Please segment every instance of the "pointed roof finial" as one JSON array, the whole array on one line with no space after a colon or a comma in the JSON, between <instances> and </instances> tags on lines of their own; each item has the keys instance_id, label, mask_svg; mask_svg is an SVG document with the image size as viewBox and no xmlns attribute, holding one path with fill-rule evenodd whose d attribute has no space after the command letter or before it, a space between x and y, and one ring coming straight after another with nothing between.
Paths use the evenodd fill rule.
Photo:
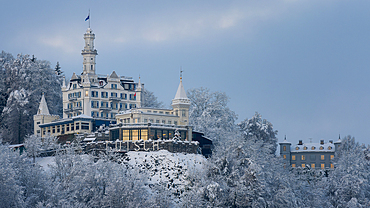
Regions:
<instances>
[{"instance_id":1,"label":"pointed roof finial","mask_svg":"<svg viewBox=\"0 0 370 208\"><path fill-rule=\"evenodd\" d=\"M180 80L182 80L182 75L183 69L182 71L182 66L180 66Z\"/></svg>"}]
</instances>

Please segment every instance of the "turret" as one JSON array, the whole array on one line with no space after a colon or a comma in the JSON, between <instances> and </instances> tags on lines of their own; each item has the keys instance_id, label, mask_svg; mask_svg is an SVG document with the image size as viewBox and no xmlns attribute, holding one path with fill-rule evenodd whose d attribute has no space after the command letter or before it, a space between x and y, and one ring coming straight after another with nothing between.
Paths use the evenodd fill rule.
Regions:
<instances>
[{"instance_id":1,"label":"turret","mask_svg":"<svg viewBox=\"0 0 370 208\"><path fill-rule=\"evenodd\" d=\"M36 135L43 136L46 134L43 132L41 132L41 128L39 126L40 124L49 123L60 118L59 117L58 115L50 115L46 101L43 92L42 96L37 113L38 114L34 115L34 134Z\"/></svg>"},{"instance_id":2,"label":"turret","mask_svg":"<svg viewBox=\"0 0 370 208\"><path fill-rule=\"evenodd\" d=\"M93 74L95 75L96 68L95 67L96 63L95 58L96 60L97 51L98 50L94 49L94 43L95 35L92 31L89 27L84 35L85 43L84 49L83 49L81 54L83 55L83 74Z\"/></svg>"},{"instance_id":3,"label":"turret","mask_svg":"<svg viewBox=\"0 0 370 208\"><path fill-rule=\"evenodd\" d=\"M287 141L286 137L285 135L284 141L280 143L279 142L280 148L280 155L283 157L285 165L288 164L290 164L291 152L291 143ZM288 162L285 162L286 161Z\"/></svg>"},{"instance_id":4,"label":"turret","mask_svg":"<svg viewBox=\"0 0 370 208\"><path fill-rule=\"evenodd\" d=\"M175 97L172 101L172 106L174 110L176 115L180 117L180 121L179 125L188 125L189 120L189 116L190 100L187 96L182 83L182 77L180 77L180 83L177 90Z\"/></svg>"}]
</instances>

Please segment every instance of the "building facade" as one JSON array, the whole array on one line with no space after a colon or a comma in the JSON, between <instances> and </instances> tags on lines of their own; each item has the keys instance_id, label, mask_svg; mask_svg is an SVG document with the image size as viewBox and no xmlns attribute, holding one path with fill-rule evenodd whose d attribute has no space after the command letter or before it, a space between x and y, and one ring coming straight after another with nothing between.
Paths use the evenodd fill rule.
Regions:
<instances>
[{"instance_id":1,"label":"building facade","mask_svg":"<svg viewBox=\"0 0 370 208\"><path fill-rule=\"evenodd\" d=\"M73 73L73 74L68 84L63 83L62 87L63 99L63 118L69 118L83 114L95 118L101 118L114 120L117 113L123 110L141 107L141 100L142 86L141 82L135 83L132 77L118 76L114 70L110 75L100 75L96 74L96 61L97 51L94 47L94 43L95 35L89 27L84 35L85 43L84 49L82 50L83 62L83 70L80 76Z\"/></svg>"},{"instance_id":2,"label":"building facade","mask_svg":"<svg viewBox=\"0 0 370 208\"><path fill-rule=\"evenodd\" d=\"M301 139L297 145L293 145L289 142L285 138L283 142L279 143L280 147L280 154L283 158L285 162L285 166L298 167L309 167L315 169L333 169L334 167L333 161L335 152L339 148L341 144L341 140L334 142L330 139L328 143L323 142L325 141L320 139L320 143L303 143Z\"/></svg>"}]
</instances>

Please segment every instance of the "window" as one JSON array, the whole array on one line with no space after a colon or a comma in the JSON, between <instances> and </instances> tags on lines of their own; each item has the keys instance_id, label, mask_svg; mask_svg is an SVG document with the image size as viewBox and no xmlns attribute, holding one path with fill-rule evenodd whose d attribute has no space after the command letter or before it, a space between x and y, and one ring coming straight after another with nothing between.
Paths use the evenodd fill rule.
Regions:
<instances>
[{"instance_id":1,"label":"window","mask_svg":"<svg viewBox=\"0 0 370 208\"><path fill-rule=\"evenodd\" d=\"M322 150L325 148L322 146L321 145L319 149Z\"/></svg>"},{"instance_id":2,"label":"window","mask_svg":"<svg viewBox=\"0 0 370 208\"><path fill-rule=\"evenodd\" d=\"M321 160L324 160L326 158L324 157L326 156L322 155L320 156Z\"/></svg>"},{"instance_id":3,"label":"window","mask_svg":"<svg viewBox=\"0 0 370 208\"><path fill-rule=\"evenodd\" d=\"M331 150L333 148L330 146L328 146L328 150Z\"/></svg>"},{"instance_id":4,"label":"window","mask_svg":"<svg viewBox=\"0 0 370 208\"><path fill-rule=\"evenodd\" d=\"M325 169L325 164L322 163L321 165L321 169Z\"/></svg>"},{"instance_id":5,"label":"window","mask_svg":"<svg viewBox=\"0 0 370 208\"><path fill-rule=\"evenodd\" d=\"M104 98L108 98L108 92L101 92L101 97Z\"/></svg>"},{"instance_id":6,"label":"window","mask_svg":"<svg viewBox=\"0 0 370 208\"><path fill-rule=\"evenodd\" d=\"M296 156L294 155L292 155L292 160L296 160Z\"/></svg>"},{"instance_id":7,"label":"window","mask_svg":"<svg viewBox=\"0 0 370 208\"><path fill-rule=\"evenodd\" d=\"M162 120L162 124L165 124L166 123L165 120Z\"/></svg>"},{"instance_id":8,"label":"window","mask_svg":"<svg viewBox=\"0 0 370 208\"><path fill-rule=\"evenodd\" d=\"M333 169L334 169L334 164L330 164L330 168Z\"/></svg>"},{"instance_id":9,"label":"window","mask_svg":"<svg viewBox=\"0 0 370 208\"><path fill-rule=\"evenodd\" d=\"M330 158L331 160L334 159L334 155L330 155Z\"/></svg>"},{"instance_id":10,"label":"window","mask_svg":"<svg viewBox=\"0 0 370 208\"><path fill-rule=\"evenodd\" d=\"M111 88L113 89L117 89L117 84L111 84Z\"/></svg>"},{"instance_id":11,"label":"window","mask_svg":"<svg viewBox=\"0 0 370 208\"><path fill-rule=\"evenodd\" d=\"M286 146L283 146L283 151L286 151Z\"/></svg>"},{"instance_id":12,"label":"window","mask_svg":"<svg viewBox=\"0 0 370 208\"><path fill-rule=\"evenodd\" d=\"M186 117L186 110L182 110L182 117Z\"/></svg>"},{"instance_id":13,"label":"window","mask_svg":"<svg viewBox=\"0 0 370 208\"><path fill-rule=\"evenodd\" d=\"M311 150L315 150L316 148L317 147L313 146L312 145Z\"/></svg>"},{"instance_id":14,"label":"window","mask_svg":"<svg viewBox=\"0 0 370 208\"><path fill-rule=\"evenodd\" d=\"M305 164L301 164L302 168L306 167L305 166Z\"/></svg>"},{"instance_id":15,"label":"window","mask_svg":"<svg viewBox=\"0 0 370 208\"><path fill-rule=\"evenodd\" d=\"M124 130L123 129L122 134L123 141L128 141L130 139L129 136L129 130Z\"/></svg>"},{"instance_id":16,"label":"window","mask_svg":"<svg viewBox=\"0 0 370 208\"><path fill-rule=\"evenodd\" d=\"M144 123L147 123L148 121L148 119L144 119Z\"/></svg>"},{"instance_id":17,"label":"window","mask_svg":"<svg viewBox=\"0 0 370 208\"><path fill-rule=\"evenodd\" d=\"M315 163L312 163L311 165L311 169L312 167L314 170L315 166Z\"/></svg>"},{"instance_id":18,"label":"window","mask_svg":"<svg viewBox=\"0 0 370 208\"><path fill-rule=\"evenodd\" d=\"M169 124L173 123L169 120L168 123Z\"/></svg>"},{"instance_id":19,"label":"window","mask_svg":"<svg viewBox=\"0 0 370 208\"><path fill-rule=\"evenodd\" d=\"M307 150L307 147L305 145L303 149L306 150Z\"/></svg>"},{"instance_id":20,"label":"window","mask_svg":"<svg viewBox=\"0 0 370 208\"><path fill-rule=\"evenodd\" d=\"M136 100L136 93L134 94L130 94L129 99L132 100Z\"/></svg>"},{"instance_id":21,"label":"window","mask_svg":"<svg viewBox=\"0 0 370 208\"><path fill-rule=\"evenodd\" d=\"M91 91L91 97L98 97L98 92L96 91Z\"/></svg>"},{"instance_id":22,"label":"window","mask_svg":"<svg viewBox=\"0 0 370 208\"><path fill-rule=\"evenodd\" d=\"M117 93L113 93L112 91L111 96L112 97L117 97Z\"/></svg>"},{"instance_id":23,"label":"window","mask_svg":"<svg viewBox=\"0 0 370 208\"><path fill-rule=\"evenodd\" d=\"M71 127L71 131L74 131L74 124L72 122Z\"/></svg>"},{"instance_id":24,"label":"window","mask_svg":"<svg viewBox=\"0 0 370 208\"><path fill-rule=\"evenodd\" d=\"M76 89L77 88L77 84L73 84L73 89Z\"/></svg>"},{"instance_id":25,"label":"window","mask_svg":"<svg viewBox=\"0 0 370 208\"><path fill-rule=\"evenodd\" d=\"M160 123L160 120L156 120L156 123Z\"/></svg>"},{"instance_id":26,"label":"window","mask_svg":"<svg viewBox=\"0 0 370 208\"><path fill-rule=\"evenodd\" d=\"M94 108L98 108L99 106L99 101L91 101L91 107Z\"/></svg>"},{"instance_id":27,"label":"window","mask_svg":"<svg viewBox=\"0 0 370 208\"><path fill-rule=\"evenodd\" d=\"M85 97L88 97L88 91L85 91Z\"/></svg>"},{"instance_id":28,"label":"window","mask_svg":"<svg viewBox=\"0 0 370 208\"><path fill-rule=\"evenodd\" d=\"M174 125L178 125L178 122L176 121L174 121Z\"/></svg>"},{"instance_id":29,"label":"window","mask_svg":"<svg viewBox=\"0 0 370 208\"><path fill-rule=\"evenodd\" d=\"M138 135L139 137L138 132L138 130L136 129L137 130L132 130L132 140L138 140Z\"/></svg>"},{"instance_id":30,"label":"window","mask_svg":"<svg viewBox=\"0 0 370 208\"><path fill-rule=\"evenodd\" d=\"M127 99L127 94L125 93L120 93L120 98L123 99Z\"/></svg>"},{"instance_id":31,"label":"window","mask_svg":"<svg viewBox=\"0 0 370 208\"><path fill-rule=\"evenodd\" d=\"M101 107L109 108L108 107L108 102L101 102Z\"/></svg>"},{"instance_id":32,"label":"window","mask_svg":"<svg viewBox=\"0 0 370 208\"><path fill-rule=\"evenodd\" d=\"M292 164L293 169L295 166L296 168L296 164Z\"/></svg>"},{"instance_id":33,"label":"window","mask_svg":"<svg viewBox=\"0 0 370 208\"><path fill-rule=\"evenodd\" d=\"M299 147L298 146L294 149L299 150Z\"/></svg>"},{"instance_id":34,"label":"window","mask_svg":"<svg viewBox=\"0 0 370 208\"><path fill-rule=\"evenodd\" d=\"M148 138L148 130L146 129L142 129L141 132L141 139L143 140L147 140Z\"/></svg>"},{"instance_id":35,"label":"window","mask_svg":"<svg viewBox=\"0 0 370 208\"><path fill-rule=\"evenodd\" d=\"M283 159L286 159L286 155L283 155Z\"/></svg>"},{"instance_id":36,"label":"window","mask_svg":"<svg viewBox=\"0 0 370 208\"><path fill-rule=\"evenodd\" d=\"M305 160L305 155L301 155L301 160Z\"/></svg>"}]
</instances>

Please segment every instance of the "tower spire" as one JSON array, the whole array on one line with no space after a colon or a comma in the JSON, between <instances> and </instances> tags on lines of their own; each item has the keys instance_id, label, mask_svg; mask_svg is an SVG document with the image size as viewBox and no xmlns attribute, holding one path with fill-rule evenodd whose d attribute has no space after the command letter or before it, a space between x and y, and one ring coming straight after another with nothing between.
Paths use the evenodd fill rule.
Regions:
<instances>
[{"instance_id":1,"label":"tower spire","mask_svg":"<svg viewBox=\"0 0 370 208\"><path fill-rule=\"evenodd\" d=\"M42 93L42 96L39 106L37 113L37 115L48 115L50 114L48 109L46 101L44 95L44 93Z\"/></svg>"}]
</instances>

